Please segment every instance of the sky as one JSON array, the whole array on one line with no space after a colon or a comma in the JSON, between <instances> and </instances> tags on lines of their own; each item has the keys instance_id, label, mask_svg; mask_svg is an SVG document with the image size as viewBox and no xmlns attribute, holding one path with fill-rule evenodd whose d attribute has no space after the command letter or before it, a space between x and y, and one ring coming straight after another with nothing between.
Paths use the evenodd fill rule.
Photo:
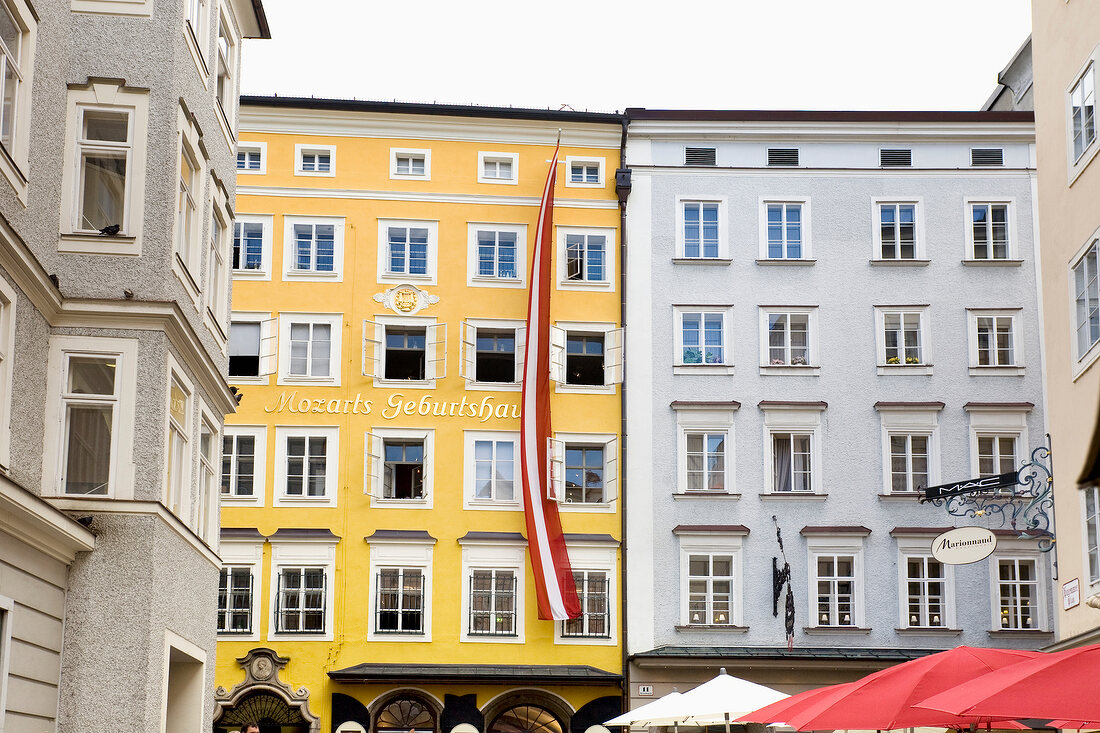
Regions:
<instances>
[{"instance_id":1,"label":"sky","mask_svg":"<svg viewBox=\"0 0 1100 733\"><path fill-rule=\"evenodd\" d=\"M244 41L242 94L347 98L606 111L636 108L953 110L978 109L995 87L996 77L1030 33L1030 0L674 0L659 3L652 0L263 0L273 38Z\"/></svg>"}]
</instances>

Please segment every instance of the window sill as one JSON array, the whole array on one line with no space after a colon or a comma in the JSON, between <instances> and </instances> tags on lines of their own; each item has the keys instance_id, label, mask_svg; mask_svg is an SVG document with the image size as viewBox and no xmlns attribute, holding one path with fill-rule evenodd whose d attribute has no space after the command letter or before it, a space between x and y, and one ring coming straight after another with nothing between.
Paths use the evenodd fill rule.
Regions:
<instances>
[{"instance_id":1,"label":"window sill","mask_svg":"<svg viewBox=\"0 0 1100 733\"><path fill-rule=\"evenodd\" d=\"M436 389L436 380L408 380L390 379L373 377L373 386L376 388L403 388L432 390Z\"/></svg>"},{"instance_id":2,"label":"window sill","mask_svg":"<svg viewBox=\"0 0 1100 733\"><path fill-rule=\"evenodd\" d=\"M475 500L471 499L466 502L464 509L474 511L523 511L522 504L518 501L509 501Z\"/></svg>"},{"instance_id":3,"label":"window sill","mask_svg":"<svg viewBox=\"0 0 1100 733\"><path fill-rule=\"evenodd\" d=\"M567 180L565 183L565 188L577 188L598 189L606 188L606 182L602 180L595 183L586 183L572 182ZM568 638L567 636L562 638Z\"/></svg>"},{"instance_id":4,"label":"window sill","mask_svg":"<svg viewBox=\"0 0 1100 733\"><path fill-rule=\"evenodd\" d=\"M234 279L247 279L266 280L270 279L270 274L268 271L259 269L234 269L230 271Z\"/></svg>"},{"instance_id":5,"label":"window sill","mask_svg":"<svg viewBox=\"0 0 1100 733\"><path fill-rule=\"evenodd\" d=\"M878 375L900 374L917 375L933 375L933 364L914 364L910 365L906 364L880 364L877 368Z\"/></svg>"},{"instance_id":6,"label":"window sill","mask_svg":"<svg viewBox=\"0 0 1100 733\"><path fill-rule=\"evenodd\" d=\"M702 375L712 374L715 375L732 375L734 372L734 365L698 364L678 364L673 367L673 373L680 375L689 375L687 374Z\"/></svg>"},{"instance_id":7,"label":"window sill","mask_svg":"<svg viewBox=\"0 0 1100 733\"><path fill-rule=\"evenodd\" d=\"M813 259L787 258L765 258L756 260L756 265L773 266L812 266L816 264L817 260Z\"/></svg>"},{"instance_id":8,"label":"window sill","mask_svg":"<svg viewBox=\"0 0 1100 733\"><path fill-rule=\"evenodd\" d=\"M431 637L423 632L385 632L372 631L368 633L368 641L376 641L380 642L391 641L407 643L425 643L431 641Z\"/></svg>"},{"instance_id":9,"label":"window sill","mask_svg":"<svg viewBox=\"0 0 1100 733\"><path fill-rule=\"evenodd\" d=\"M509 383L477 382L475 381L467 381L465 388L468 391L488 391L519 392L521 389L521 384L513 382Z\"/></svg>"},{"instance_id":10,"label":"window sill","mask_svg":"<svg viewBox=\"0 0 1100 733\"><path fill-rule=\"evenodd\" d=\"M956 636L962 633L961 629L941 627L908 627L904 628L896 628L895 631L898 635L909 636L922 636L926 635L945 636Z\"/></svg>"},{"instance_id":11,"label":"window sill","mask_svg":"<svg viewBox=\"0 0 1100 733\"><path fill-rule=\"evenodd\" d=\"M960 261L963 266L974 267L1021 267L1024 261L1021 259L1006 259L964 259Z\"/></svg>"},{"instance_id":12,"label":"window sill","mask_svg":"<svg viewBox=\"0 0 1100 733\"><path fill-rule=\"evenodd\" d=\"M558 503L558 508L560 512L571 513L609 513L615 510L611 502L573 502L563 501Z\"/></svg>"},{"instance_id":13,"label":"window sill","mask_svg":"<svg viewBox=\"0 0 1100 733\"><path fill-rule=\"evenodd\" d=\"M1078 378L1088 370L1100 355L1100 340L1093 343L1085 353L1077 359L1072 376L1072 381L1076 382Z\"/></svg>"},{"instance_id":14,"label":"window sill","mask_svg":"<svg viewBox=\"0 0 1100 733\"><path fill-rule=\"evenodd\" d=\"M471 286L477 286L481 285L486 286L509 287L523 287L524 283L523 279L517 278L496 277L475 275L469 278Z\"/></svg>"},{"instance_id":15,"label":"window sill","mask_svg":"<svg viewBox=\"0 0 1100 733\"><path fill-rule=\"evenodd\" d=\"M58 250L62 252L88 254L141 256L141 247L137 237L120 235L110 236L93 233L85 233L74 232L70 233L62 233L59 238Z\"/></svg>"},{"instance_id":16,"label":"window sill","mask_svg":"<svg viewBox=\"0 0 1100 733\"><path fill-rule=\"evenodd\" d=\"M266 168L256 169L246 169L236 168L236 175L266 175Z\"/></svg>"},{"instance_id":17,"label":"window sill","mask_svg":"<svg viewBox=\"0 0 1100 733\"><path fill-rule=\"evenodd\" d=\"M342 278L342 272L327 272L307 270L289 270L284 272L283 276L285 280L329 280L339 282Z\"/></svg>"},{"instance_id":18,"label":"window sill","mask_svg":"<svg viewBox=\"0 0 1100 733\"><path fill-rule=\"evenodd\" d=\"M23 171L24 166L19 165L10 154L6 146L0 143L0 171L8 180L20 202L26 207L27 203L28 180Z\"/></svg>"},{"instance_id":19,"label":"window sill","mask_svg":"<svg viewBox=\"0 0 1100 733\"><path fill-rule=\"evenodd\" d=\"M424 181L430 181L431 179L429 174L417 175L419 174L405 174L390 172L390 180Z\"/></svg>"},{"instance_id":20,"label":"window sill","mask_svg":"<svg viewBox=\"0 0 1100 733\"><path fill-rule=\"evenodd\" d=\"M782 501L795 500L818 501L823 501L827 499L828 493L800 492L790 491L792 492L771 492L758 494L762 501Z\"/></svg>"},{"instance_id":21,"label":"window sill","mask_svg":"<svg viewBox=\"0 0 1100 733\"><path fill-rule=\"evenodd\" d=\"M490 634L478 635L464 635L460 637L460 642L485 643L522 644L526 641L519 635Z\"/></svg>"},{"instance_id":22,"label":"window sill","mask_svg":"<svg viewBox=\"0 0 1100 733\"><path fill-rule=\"evenodd\" d=\"M384 272L378 278L379 282L386 283L396 283L400 284L409 283L421 283L431 285L435 284L435 273L417 274L398 273L390 272Z\"/></svg>"},{"instance_id":23,"label":"window sill","mask_svg":"<svg viewBox=\"0 0 1100 733\"><path fill-rule=\"evenodd\" d=\"M594 394L615 394L615 385L575 385L571 384L555 383L555 393Z\"/></svg>"},{"instance_id":24,"label":"window sill","mask_svg":"<svg viewBox=\"0 0 1100 733\"><path fill-rule=\"evenodd\" d=\"M1000 637L1053 637L1054 632L1042 629L996 629L987 631L988 635L995 638Z\"/></svg>"},{"instance_id":25,"label":"window sill","mask_svg":"<svg viewBox=\"0 0 1100 733\"><path fill-rule=\"evenodd\" d=\"M278 382L280 384L304 386L338 386L338 381L332 377L313 377L305 375L281 375Z\"/></svg>"},{"instance_id":26,"label":"window sill","mask_svg":"<svg viewBox=\"0 0 1100 733\"><path fill-rule=\"evenodd\" d=\"M872 629L852 626L815 626L813 627L803 627L803 631L808 635L831 635L835 634L848 635L869 635Z\"/></svg>"},{"instance_id":27,"label":"window sill","mask_svg":"<svg viewBox=\"0 0 1100 733\"><path fill-rule=\"evenodd\" d=\"M478 183L484 184L501 185L518 185L518 180L514 179L486 178L478 177Z\"/></svg>"},{"instance_id":28,"label":"window sill","mask_svg":"<svg viewBox=\"0 0 1100 733\"><path fill-rule=\"evenodd\" d=\"M969 367L969 376L1024 376L1027 368L1019 366L973 366Z\"/></svg>"},{"instance_id":29,"label":"window sill","mask_svg":"<svg viewBox=\"0 0 1100 733\"><path fill-rule=\"evenodd\" d=\"M727 266L733 263L731 258L696 258L676 257L671 259L673 264L684 265L720 265Z\"/></svg>"},{"instance_id":30,"label":"window sill","mask_svg":"<svg viewBox=\"0 0 1100 733\"><path fill-rule=\"evenodd\" d=\"M222 494L220 497L220 503L223 505L238 506L257 506L263 504L263 497L258 495L248 496L239 496Z\"/></svg>"},{"instance_id":31,"label":"window sill","mask_svg":"<svg viewBox=\"0 0 1100 733\"><path fill-rule=\"evenodd\" d=\"M697 631L706 632L717 632L738 633L742 634L748 632L749 626L730 625L716 624L712 625L694 624L687 625L677 625L673 628L679 632L693 632Z\"/></svg>"},{"instance_id":32,"label":"window sill","mask_svg":"<svg viewBox=\"0 0 1100 733\"><path fill-rule=\"evenodd\" d=\"M811 376L818 376L820 373L820 367L811 365L800 366L794 365L760 365L760 375Z\"/></svg>"},{"instance_id":33,"label":"window sill","mask_svg":"<svg viewBox=\"0 0 1100 733\"><path fill-rule=\"evenodd\" d=\"M928 259L872 259L869 261L871 266L882 266L921 267L929 265L932 261Z\"/></svg>"},{"instance_id":34,"label":"window sill","mask_svg":"<svg viewBox=\"0 0 1100 733\"><path fill-rule=\"evenodd\" d=\"M896 502L901 501L912 501L919 498L922 494L919 492L895 492L891 493L886 493L878 494L879 501L892 501Z\"/></svg>"},{"instance_id":35,"label":"window sill","mask_svg":"<svg viewBox=\"0 0 1100 733\"><path fill-rule=\"evenodd\" d=\"M240 375L228 375L227 382L231 384L267 385L270 383L269 375L262 376Z\"/></svg>"},{"instance_id":36,"label":"window sill","mask_svg":"<svg viewBox=\"0 0 1100 733\"><path fill-rule=\"evenodd\" d=\"M557 287L560 290L613 290L613 284L609 281L566 280L559 280Z\"/></svg>"},{"instance_id":37,"label":"window sill","mask_svg":"<svg viewBox=\"0 0 1100 733\"><path fill-rule=\"evenodd\" d=\"M335 171L312 171L294 170L294 176L309 177L335 177Z\"/></svg>"},{"instance_id":38,"label":"window sill","mask_svg":"<svg viewBox=\"0 0 1100 733\"><path fill-rule=\"evenodd\" d=\"M426 497L407 499L378 497L371 495L371 506L396 507L430 508L431 504Z\"/></svg>"},{"instance_id":39,"label":"window sill","mask_svg":"<svg viewBox=\"0 0 1100 733\"><path fill-rule=\"evenodd\" d=\"M335 502L328 497L322 496L300 496L283 494L278 497L277 504L294 505L309 505L325 507L335 506Z\"/></svg>"},{"instance_id":40,"label":"window sill","mask_svg":"<svg viewBox=\"0 0 1100 733\"><path fill-rule=\"evenodd\" d=\"M740 493L731 493L723 491L691 491L689 492L679 492L671 494L672 498L677 501L684 500L690 501L699 500L738 500L742 497Z\"/></svg>"}]
</instances>

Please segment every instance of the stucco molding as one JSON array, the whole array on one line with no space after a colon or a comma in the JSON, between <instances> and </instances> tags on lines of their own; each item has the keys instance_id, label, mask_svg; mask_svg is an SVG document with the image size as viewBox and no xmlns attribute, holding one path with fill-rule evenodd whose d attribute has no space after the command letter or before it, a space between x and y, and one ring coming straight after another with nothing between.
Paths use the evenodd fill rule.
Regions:
<instances>
[{"instance_id":1,"label":"stucco molding","mask_svg":"<svg viewBox=\"0 0 1100 733\"><path fill-rule=\"evenodd\" d=\"M78 552L94 550L96 536L83 526L52 506L47 502L5 477L0 477L0 530L43 551L50 556L66 564L72 564Z\"/></svg>"},{"instance_id":2,"label":"stucco molding","mask_svg":"<svg viewBox=\"0 0 1100 733\"><path fill-rule=\"evenodd\" d=\"M449 193L381 191L363 189L263 186L237 185L236 196L268 196L294 198L310 198L397 201L429 203L454 203L459 204L537 207L542 203L540 197ZM617 201L596 199L555 198L554 208L568 208L618 210Z\"/></svg>"},{"instance_id":3,"label":"stucco molding","mask_svg":"<svg viewBox=\"0 0 1100 733\"><path fill-rule=\"evenodd\" d=\"M245 679L229 690L219 685L215 690L215 708L214 722L218 721L228 709L233 708L246 697L257 692L268 692L283 700L288 706L295 708L305 721L309 723L311 733L320 733L320 718L312 713L309 707L309 689L303 685L296 690L290 685L278 678L280 671L284 669L290 660L278 654L272 649L262 647L251 650L236 660L245 672Z\"/></svg>"}]
</instances>

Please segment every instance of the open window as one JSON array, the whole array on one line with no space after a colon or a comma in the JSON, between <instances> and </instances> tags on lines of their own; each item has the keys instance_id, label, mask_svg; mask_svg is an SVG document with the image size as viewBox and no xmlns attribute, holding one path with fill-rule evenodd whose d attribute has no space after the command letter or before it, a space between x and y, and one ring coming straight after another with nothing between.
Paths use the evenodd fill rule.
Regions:
<instances>
[{"instance_id":1,"label":"open window","mask_svg":"<svg viewBox=\"0 0 1100 733\"><path fill-rule=\"evenodd\" d=\"M275 318L252 319L233 316L229 334L229 375L231 379L252 378L266 378L277 371L276 338Z\"/></svg>"},{"instance_id":2,"label":"open window","mask_svg":"<svg viewBox=\"0 0 1100 733\"><path fill-rule=\"evenodd\" d=\"M427 381L446 377L446 345L447 333L446 324L432 323L421 320L403 320L399 322L378 322L363 320L363 331L362 374L366 377L390 381Z\"/></svg>"},{"instance_id":3,"label":"open window","mask_svg":"<svg viewBox=\"0 0 1100 733\"><path fill-rule=\"evenodd\" d=\"M366 492L376 501L387 504L409 502L420 504L429 504L431 491L431 464L433 452L433 432L428 430L378 428L373 432L366 432Z\"/></svg>"},{"instance_id":4,"label":"open window","mask_svg":"<svg viewBox=\"0 0 1100 733\"><path fill-rule=\"evenodd\" d=\"M550 359L551 379L561 385L582 387L607 386L621 383L623 378L623 328L588 330L550 326Z\"/></svg>"},{"instance_id":5,"label":"open window","mask_svg":"<svg viewBox=\"0 0 1100 733\"><path fill-rule=\"evenodd\" d=\"M547 463L547 497L554 501L570 504L606 505L615 498L617 485L617 439L613 436L577 434L548 438Z\"/></svg>"},{"instance_id":6,"label":"open window","mask_svg":"<svg viewBox=\"0 0 1100 733\"><path fill-rule=\"evenodd\" d=\"M525 327L506 324L481 324L464 321L462 325L460 376L470 382L493 384L516 384L522 380L523 360L526 331Z\"/></svg>"}]
</instances>

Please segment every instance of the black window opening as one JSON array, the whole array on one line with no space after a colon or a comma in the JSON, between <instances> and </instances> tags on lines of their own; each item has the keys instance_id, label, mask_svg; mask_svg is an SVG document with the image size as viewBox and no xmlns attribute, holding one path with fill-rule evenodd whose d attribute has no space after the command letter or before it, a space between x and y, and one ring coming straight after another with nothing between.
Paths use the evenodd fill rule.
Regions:
<instances>
[{"instance_id":1,"label":"black window opening","mask_svg":"<svg viewBox=\"0 0 1100 733\"><path fill-rule=\"evenodd\" d=\"M426 328L397 328L387 327L385 337L385 378L396 380L424 380L426 364Z\"/></svg>"},{"instance_id":2,"label":"black window opening","mask_svg":"<svg viewBox=\"0 0 1100 733\"><path fill-rule=\"evenodd\" d=\"M257 322L240 322L234 321L231 325L229 336L229 377L256 377L260 375L260 356L261 324Z\"/></svg>"},{"instance_id":3,"label":"black window opening","mask_svg":"<svg viewBox=\"0 0 1100 733\"><path fill-rule=\"evenodd\" d=\"M568 333L566 339L566 383L577 385L594 385L603 386L605 382L604 373L604 334Z\"/></svg>"},{"instance_id":4,"label":"black window opening","mask_svg":"<svg viewBox=\"0 0 1100 733\"><path fill-rule=\"evenodd\" d=\"M400 568L388 568L380 571L377 576L377 612L376 633L423 633L423 575L420 569Z\"/></svg>"},{"instance_id":5,"label":"black window opening","mask_svg":"<svg viewBox=\"0 0 1100 733\"><path fill-rule=\"evenodd\" d=\"M476 336L475 361L475 378L477 382L516 383L516 343L515 330L488 330L478 328Z\"/></svg>"},{"instance_id":6,"label":"black window opening","mask_svg":"<svg viewBox=\"0 0 1100 733\"><path fill-rule=\"evenodd\" d=\"M424 445L422 441L396 441L386 440L384 444L384 476L383 497L391 499L423 499Z\"/></svg>"}]
</instances>

